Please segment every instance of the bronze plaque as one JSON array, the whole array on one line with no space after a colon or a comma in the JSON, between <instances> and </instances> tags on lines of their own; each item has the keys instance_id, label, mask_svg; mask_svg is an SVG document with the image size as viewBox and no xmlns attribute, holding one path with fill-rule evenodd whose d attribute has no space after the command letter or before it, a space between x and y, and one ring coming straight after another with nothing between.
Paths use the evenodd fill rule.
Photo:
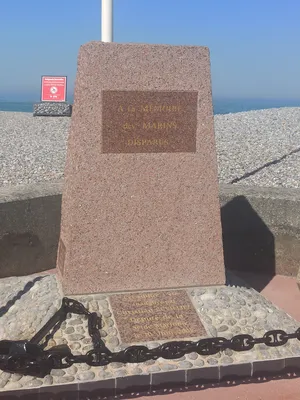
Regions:
<instances>
[{"instance_id":1,"label":"bronze plaque","mask_svg":"<svg viewBox=\"0 0 300 400\"><path fill-rule=\"evenodd\" d=\"M63 275L64 269L65 258L66 252L66 248L62 240L63 239L59 239L58 254L58 267Z\"/></svg>"},{"instance_id":2,"label":"bronze plaque","mask_svg":"<svg viewBox=\"0 0 300 400\"><path fill-rule=\"evenodd\" d=\"M123 343L129 343L188 338L205 336L206 332L185 290L177 290L175 291L163 291L110 295L110 301L118 329Z\"/></svg>"},{"instance_id":3,"label":"bronze plaque","mask_svg":"<svg viewBox=\"0 0 300 400\"><path fill-rule=\"evenodd\" d=\"M103 153L153 153L176 152L196 152L197 106L198 92L194 91L172 91L168 92L154 91L102 91L102 127L103 131L102 140L102 149Z\"/></svg>"}]
</instances>

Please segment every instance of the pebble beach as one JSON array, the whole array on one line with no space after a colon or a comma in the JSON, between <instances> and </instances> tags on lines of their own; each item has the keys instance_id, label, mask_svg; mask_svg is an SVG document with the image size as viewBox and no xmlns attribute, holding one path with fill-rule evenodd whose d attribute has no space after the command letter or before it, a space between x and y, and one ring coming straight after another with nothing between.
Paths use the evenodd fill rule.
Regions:
<instances>
[{"instance_id":1,"label":"pebble beach","mask_svg":"<svg viewBox=\"0 0 300 400\"><path fill-rule=\"evenodd\" d=\"M221 115L214 115L218 164L219 182L232 184L253 185L265 187L277 187L296 188L300 187L300 107L293 108L278 108ZM63 179L70 118L40 117L33 117L31 113L13 112L0 112L0 186L10 186L31 184L39 182L55 182Z\"/></svg>"}]
</instances>

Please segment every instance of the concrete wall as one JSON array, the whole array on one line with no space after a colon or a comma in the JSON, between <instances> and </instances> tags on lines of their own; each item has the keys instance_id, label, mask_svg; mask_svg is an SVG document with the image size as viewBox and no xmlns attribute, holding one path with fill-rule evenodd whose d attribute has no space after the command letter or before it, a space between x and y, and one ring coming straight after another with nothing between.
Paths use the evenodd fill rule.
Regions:
<instances>
[{"instance_id":1,"label":"concrete wall","mask_svg":"<svg viewBox=\"0 0 300 400\"><path fill-rule=\"evenodd\" d=\"M252 272L296 276L300 265L300 190L250 187L238 185L220 185L220 193L221 215L223 231L224 253L226 268L246 272ZM24 275L51 269L55 267L60 225L62 182L0 188L0 278L15 275Z\"/></svg>"},{"instance_id":2,"label":"concrete wall","mask_svg":"<svg viewBox=\"0 0 300 400\"><path fill-rule=\"evenodd\" d=\"M0 188L0 278L15 275L25 275L54 268L56 261L56 255L59 236L61 204L62 183L43 183L43 184L13 187L7 188Z\"/></svg>"},{"instance_id":3,"label":"concrete wall","mask_svg":"<svg viewBox=\"0 0 300 400\"><path fill-rule=\"evenodd\" d=\"M296 276L300 265L300 189L264 188L236 185L220 185L220 197L224 250L225 264L228 269L238 270L242 272L255 272L273 274L279 274L291 276Z\"/></svg>"}]
</instances>

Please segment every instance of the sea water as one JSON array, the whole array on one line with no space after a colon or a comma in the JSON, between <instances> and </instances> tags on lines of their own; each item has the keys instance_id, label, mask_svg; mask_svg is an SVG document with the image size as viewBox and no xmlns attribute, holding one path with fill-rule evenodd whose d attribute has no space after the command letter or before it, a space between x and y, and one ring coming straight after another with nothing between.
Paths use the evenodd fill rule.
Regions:
<instances>
[{"instance_id":1,"label":"sea water","mask_svg":"<svg viewBox=\"0 0 300 400\"><path fill-rule=\"evenodd\" d=\"M283 99L241 99L233 98L235 99L223 98L214 98L213 101L214 110L214 114L223 114L234 113L253 110L276 108L285 107L300 107L300 99L293 99L289 100ZM10 102L0 101L0 111L24 112L33 113L33 102Z\"/></svg>"}]
</instances>

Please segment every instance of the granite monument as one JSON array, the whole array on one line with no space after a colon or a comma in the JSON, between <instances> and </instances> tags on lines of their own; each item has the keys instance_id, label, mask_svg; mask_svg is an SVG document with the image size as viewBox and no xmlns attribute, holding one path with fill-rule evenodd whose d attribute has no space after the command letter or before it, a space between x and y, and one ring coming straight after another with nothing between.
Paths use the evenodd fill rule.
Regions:
<instances>
[{"instance_id":1,"label":"granite monument","mask_svg":"<svg viewBox=\"0 0 300 400\"><path fill-rule=\"evenodd\" d=\"M215 148L209 50L205 47L107 43L93 42L82 46L79 53L74 105L69 136L62 209L61 233L57 265L66 295L90 293L176 288L225 283L217 174L217 161Z\"/></svg>"}]
</instances>

